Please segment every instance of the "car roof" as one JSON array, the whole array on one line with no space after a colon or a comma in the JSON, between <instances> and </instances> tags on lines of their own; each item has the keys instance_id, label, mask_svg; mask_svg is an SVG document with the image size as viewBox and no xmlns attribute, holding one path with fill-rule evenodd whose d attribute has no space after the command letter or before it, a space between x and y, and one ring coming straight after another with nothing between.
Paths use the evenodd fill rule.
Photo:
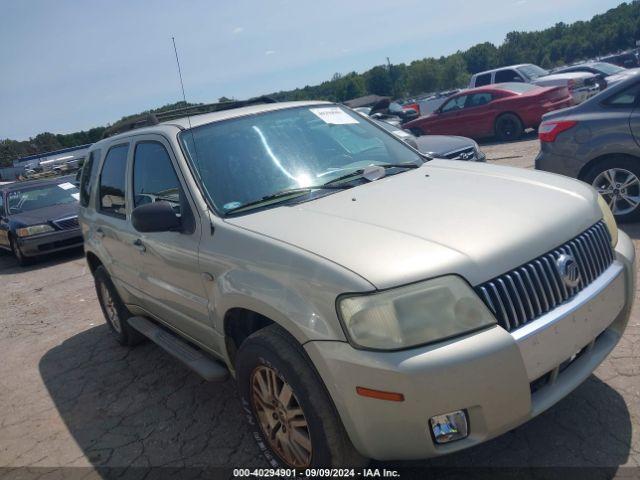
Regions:
<instances>
[{"instance_id":1,"label":"car roof","mask_svg":"<svg viewBox=\"0 0 640 480\"><path fill-rule=\"evenodd\" d=\"M169 120L161 122L156 125L139 128L111 136L93 144L92 150L106 143L111 143L115 140L128 138L134 135L139 135L147 133L156 133L163 130L163 127L174 127L181 130L198 127L210 123L227 120L240 117L291 108L319 105L335 105L334 103L325 101L293 101L289 102L282 102L259 104L202 114L197 114Z\"/></svg>"},{"instance_id":2,"label":"car roof","mask_svg":"<svg viewBox=\"0 0 640 480\"><path fill-rule=\"evenodd\" d=\"M518 64L501 67L476 73L472 76L476 77L485 74L492 73L503 70L519 68L525 66L532 65L534 64L528 63L521 63L523 64Z\"/></svg>"}]
</instances>

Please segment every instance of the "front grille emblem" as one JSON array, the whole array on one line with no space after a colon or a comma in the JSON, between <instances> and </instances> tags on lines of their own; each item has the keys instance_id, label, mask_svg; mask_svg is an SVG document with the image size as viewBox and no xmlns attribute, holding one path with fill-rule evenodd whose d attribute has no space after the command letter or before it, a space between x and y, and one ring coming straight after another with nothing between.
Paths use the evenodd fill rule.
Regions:
<instances>
[{"instance_id":1,"label":"front grille emblem","mask_svg":"<svg viewBox=\"0 0 640 480\"><path fill-rule=\"evenodd\" d=\"M578 265L574 258L570 255L565 254L561 254L556 261L556 266L559 274L566 287L573 288L577 287L581 279L581 277Z\"/></svg>"}]
</instances>

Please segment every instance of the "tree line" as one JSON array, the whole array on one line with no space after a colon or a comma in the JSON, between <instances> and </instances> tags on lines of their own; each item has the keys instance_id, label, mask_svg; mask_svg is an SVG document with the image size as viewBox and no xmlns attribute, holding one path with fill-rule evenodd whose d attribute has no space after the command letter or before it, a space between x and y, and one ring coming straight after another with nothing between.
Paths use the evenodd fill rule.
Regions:
<instances>
[{"instance_id":1,"label":"tree line","mask_svg":"<svg viewBox=\"0 0 640 480\"><path fill-rule=\"evenodd\" d=\"M640 39L640 0L634 0L595 16L590 21L580 21L570 24L561 22L544 30L529 32L509 32L501 45L497 46L489 42L479 43L466 50L437 58L425 58L408 63L378 65L362 73L352 72L345 74L335 73L331 79L320 84L287 91L275 92L269 95L278 101L295 100L327 100L340 102L368 94L374 94L398 98L461 87L467 84L471 74L505 65L520 63L535 63L544 68L550 68L634 47L636 39ZM26 141L0 140L0 166L6 166L19 157L94 142L100 139L107 127L96 127L89 130L66 134L42 133ZM185 106L184 102L177 102L145 113L162 111ZM121 118L117 123L124 122L136 115Z\"/></svg>"}]
</instances>

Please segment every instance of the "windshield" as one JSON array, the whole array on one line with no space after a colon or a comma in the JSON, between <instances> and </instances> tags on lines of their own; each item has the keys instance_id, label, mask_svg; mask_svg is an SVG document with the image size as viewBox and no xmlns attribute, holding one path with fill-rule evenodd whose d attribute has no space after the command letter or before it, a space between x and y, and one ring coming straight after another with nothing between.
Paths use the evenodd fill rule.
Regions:
<instances>
[{"instance_id":1,"label":"windshield","mask_svg":"<svg viewBox=\"0 0 640 480\"><path fill-rule=\"evenodd\" d=\"M79 191L71 182L62 182L58 184L51 184L43 186L37 186L8 192L8 208L9 214L16 214L56 205L75 203L79 200Z\"/></svg>"},{"instance_id":2,"label":"windshield","mask_svg":"<svg viewBox=\"0 0 640 480\"><path fill-rule=\"evenodd\" d=\"M597 63L593 65L594 68L606 75L613 75L625 71L625 69L621 67L609 63L603 62L601 63Z\"/></svg>"},{"instance_id":3,"label":"windshield","mask_svg":"<svg viewBox=\"0 0 640 480\"><path fill-rule=\"evenodd\" d=\"M200 179L203 189L218 211L226 212L284 190L320 186L370 165L412 163L421 164L423 159L398 139L376 127L357 114L336 105L317 105L284 109L212 123L181 132L179 138L185 153Z\"/></svg>"},{"instance_id":4,"label":"windshield","mask_svg":"<svg viewBox=\"0 0 640 480\"><path fill-rule=\"evenodd\" d=\"M518 70L530 80L535 79L539 77L548 75L549 73L548 71L539 67L535 65L526 65L518 67Z\"/></svg>"}]
</instances>

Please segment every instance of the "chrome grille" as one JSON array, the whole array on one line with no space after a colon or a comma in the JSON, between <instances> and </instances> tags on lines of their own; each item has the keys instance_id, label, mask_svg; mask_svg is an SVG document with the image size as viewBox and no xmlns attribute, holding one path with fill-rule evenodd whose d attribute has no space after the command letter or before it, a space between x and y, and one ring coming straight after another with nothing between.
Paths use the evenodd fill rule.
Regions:
<instances>
[{"instance_id":1,"label":"chrome grille","mask_svg":"<svg viewBox=\"0 0 640 480\"><path fill-rule=\"evenodd\" d=\"M69 230L79 228L78 216L69 217L53 221L52 223L57 227L62 230Z\"/></svg>"},{"instance_id":2,"label":"chrome grille","mask_svg":"<svg viewBox=\"0 0 640 480\"><path fill-rule=\"evenodd\" d=\"M561 246L511 271L497 277L476 287L477 292L496 317L500 325L508 331L512 331L536 319L570 299L592 282L612 264L614 256L609 233L604 223L600 221L580 235ZM565 285L556 266L557 259L561 254L570 255L576 260L580 274L580 281L576 287L570 288Z\"/></svg>"}]
</instances>

